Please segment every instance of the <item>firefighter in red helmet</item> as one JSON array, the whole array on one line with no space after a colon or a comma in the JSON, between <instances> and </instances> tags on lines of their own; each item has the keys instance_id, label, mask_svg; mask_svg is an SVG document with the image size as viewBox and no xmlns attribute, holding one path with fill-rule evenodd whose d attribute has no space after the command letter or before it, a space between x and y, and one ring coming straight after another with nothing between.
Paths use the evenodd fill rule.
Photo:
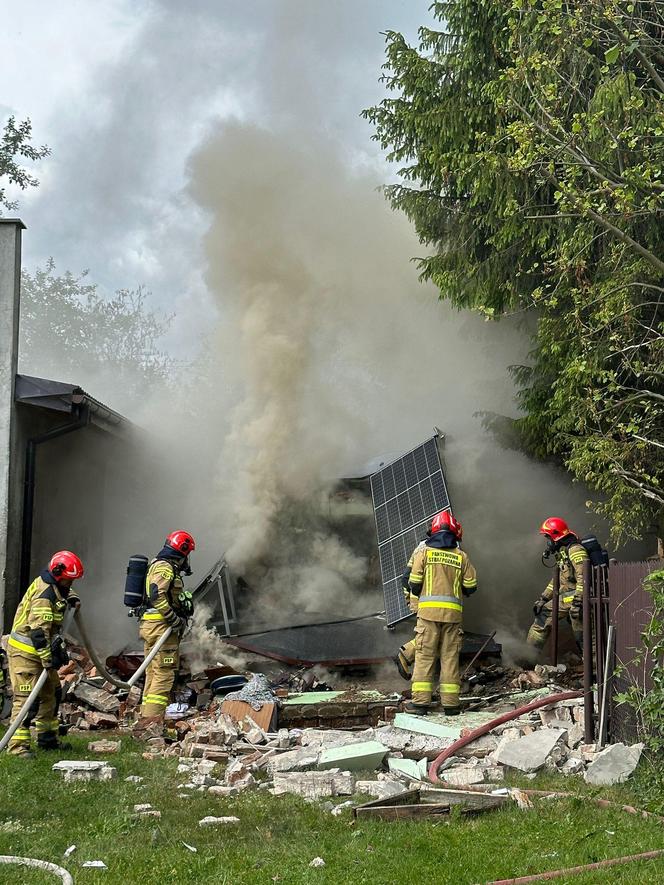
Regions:
<instances>
[{"instance_id":1,"label":"firefighter in red helmet","mask_svg":"<svg viewBox=\"0 0 664 885\"><path fill-rule=\"evenodd\" d=\"M414 667L412 681L412 701L404 707L407 712L425 714L431 703L436 665L440 660L440 697L444 713L454 716L460 712L459 697L460 689L459 658L463 641L462 619L463 615L463 598L472 594L477 588L476 572L465 552L459 549L458 544L462 537L462 526L449 511L442 511L433 518L430 538L415 552L409 580L410 591L418 598Z\"/></svg>"},{"instance_id":2,"label":"firefighter in red helmet","mask_svg":"<svg viewBox=\"0 0 664 885\"><path fill-rule=\"evenodd\" d=\"M176 677L179 663L179 645L188 620L193 614L193 600L190 592L185 590L182 578L191 574L189 557L196 547L194 538L187 531L179 530L169 534L161 550L150 564L146 576L146 595L148 607L142 616L139 633L144 642L144 651L146 657L169 627L173 630L147 669L141 707L141 717L135 727L135 736L145 736L148 732L157 735L162 734L165 718L165 712Z\"/></svg>"},{"instance_id":3,"label":"firefighter in red helmet","mask_svg":"<svg viewBox=\"0 0 664 885\"><path fill-rule=\"evenodd\" d=\"M11 739L8 746L8 753L26 758L32 758L30 726L34 720L38 749L52 750L62 746L58 740L59 722L57 713L62 694L57 670L68 661L60 635L64 614L67 607L77 608L81 601L72 588L72 582L84 576L84 566L76 554L66 550L54 553L46 567L30 585L18 606L8 641L9 669L13 692L12 723L22 710L43 670L47 671L48 675L37 701Z\"/></svg>"},{"instance_id":4,"label":"firefighter in red helmet","mask_svg":"<svg viewBox=\"0 0 664 885\"><path fill-rule=\"evenodd\" d=\"M579 649L582 645L582 607L584 587L584 565L589 559L588 552L580 542L579 538L569 527L564 519L557 517L548 517L540 528L539 533L547 538L547 554L553 554L560 571L559 607L558 620L569 620ZM533 607L535 617L527 636L527 642L538 650L543 648L551 631L553 604L553 580L551 580Z\"/></svg>"}]
</instances>

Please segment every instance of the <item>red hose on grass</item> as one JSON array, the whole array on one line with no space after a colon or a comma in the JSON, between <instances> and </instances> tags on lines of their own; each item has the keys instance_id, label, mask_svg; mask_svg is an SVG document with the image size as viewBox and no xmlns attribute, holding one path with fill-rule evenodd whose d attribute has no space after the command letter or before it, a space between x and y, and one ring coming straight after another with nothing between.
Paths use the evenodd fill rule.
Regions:
<instances>
[{"instance_id":1,"label":"red hose on grass","mask_svg":"<svg viewBox=\"0 0 664 885\"><path fill-rule=\"evenodd\" d=\"M563 701L583 697L584 691L574 691L555 694L535 701L500 716L460 738L438 755L432 762L428 771L429 780L433 783L439 783L438 770L444 761L454 755L456 751L460 749L477 738L486 734L499 725L544 706Z\"/></svg>"}]
</instances>

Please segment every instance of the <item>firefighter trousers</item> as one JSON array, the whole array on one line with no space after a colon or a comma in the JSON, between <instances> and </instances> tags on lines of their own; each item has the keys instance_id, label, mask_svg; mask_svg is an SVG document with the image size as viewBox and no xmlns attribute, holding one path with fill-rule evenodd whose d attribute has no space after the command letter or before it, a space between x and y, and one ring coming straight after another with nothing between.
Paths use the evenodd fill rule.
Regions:
<instances>
[{"instance_id":1,"label":"firefighter trousers","mask_svg":"<svg viewBox=\"0 0 664 885\"><path fill-rule=\"evenodd\" d=\"M61 695L61 688L57 671L50 669L46 681L39 694L37 702L31 709L21 725L14 734L8 745L8 752L19 755L30 750L31 739L30 726L34 720L39 745L46 746L56 742L59 724L57 713ZM41 661L9 651L9 666L13 695L11 722L14 722L23 709L28 698L43 671Z\"/></svg>"},{"instance_id":2,"label":"firefighter trousers","mask_svg":"<svg viewBox=\"0 0 664 885\"><path fill-rule=\"evenodd\" d=\"M460 682L460 667L459 658L463 641L463 630L460 622L440 622L427 620L418 617L416 628L415 653L415 661L412 680L412 700L414 704L427 705L431 703L436 665L440 661L440 695L442 707L456 708L459 704Z\"/></svg>"},{"instance_id":3,"label":"firefighter trousers","mask_svg":"<svg viewBox=\"0 0 664 885\"><path fill-rule=\"evenodd\" d=\"M170 695L176 678L179 662L179 650L180 636L176 633L172 633L160 649L146 671L141 710L141 718L158 717L163 718L170 699ZM164 621L155 622L143 621L140 628L140 635L144 642L144 651L146 658L167 627Z\"/></svg>"},{"instance_id":4,"label":"firefighter trousers","mask_svg":"<svg viewBox=\"0 0 664 885\"><path fill-rule=\"evenodd\" d=\"M544 648L551 632L553 620L552 613L552 606L546 605L535 618L528 632L527 639L528 644L538 649ZM558 617L559 621L569 620L577 645L582 648L583 638L582 612L580 606L560 606Z\"/></svg>"}]
</instances>

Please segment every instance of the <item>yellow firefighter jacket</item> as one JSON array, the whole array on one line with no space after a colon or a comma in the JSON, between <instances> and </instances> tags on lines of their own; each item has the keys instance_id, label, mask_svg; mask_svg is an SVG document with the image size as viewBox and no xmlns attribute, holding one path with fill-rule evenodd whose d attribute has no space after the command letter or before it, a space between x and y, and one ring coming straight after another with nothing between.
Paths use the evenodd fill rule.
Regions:
<instances>
[{"instance_id":1,"label":"yellow firefighter jacket","mask_svg":"<svg viewBox=\"0 0 664 885\"><path fill-rule=\"evenodd\" d=\"M473 592L477 587L477 579L476 572L465 552L457 548L439 548L426 545L415 551L410 579L410 585L413 592L419 596L418 618L432 621L462 623L464 591Z\"/></svg>"},{"instance_id":2,"label":"yellow firefighter jacket","mask_svg":"<svg viewBox=\"0 0 664 885\"><path fill-rule=\"evenodd\" d=\"M51 650L51 642L59 632L62 624L67 603L57 585L47 583L41 576L34 580L21 600L14 619L8 645L10 653L22 655L32 660L39 659L44 667L50 667L52 663ZM71 590L68 595L74 596Z\"/></svg>"},{"instance_id":3,"label":"yellow firefighter jacket","mask_svg":"<svg viewBox=\"0 0 664 885\"><path fill-rule=\"evenodd\" d=\"M562 547L556 553L556 560L560 570L560 587L559 604L561 608L568 608L573 604L581 606L582 602L584 586L583 566L589 559L588 551L579 543L575 543L566 547ZM542 599L548 602L552 599L553 591L553 579L547 586L542 595Z\"/></svg>"},{"instance_id":4,"label":"yellow firefighter jacket","mask_svg":"<svg viewBox=\"0 0 664 885\"><path fill-rule=\"evenodd\" d=\"M149 607L142 617L142 621L154 622L155 632L163 633L169 627L179 626L181 622L176 610L176 601L184 586L178 570L169 561L156 559L150 564L146 577L146 591ZM163 630L157 630L157 624L163 624Z\"/></svg>"},{"instance_id":5,"label":"yellow firefighter jacket","mask_svg":"<svg viewBox=\"0 0 664 885\"><path fill-rule=\"evenodd\" d=\"M403 589L406 602L408 604L410 612L416 613L418 609L419 599L415 594L411 592L409 585L409 581L415 555L418 550L424 547L426 542L423 539L416 547L413 551L408 561L404 575L404 585Z\"/></svg>"}]
</instances>

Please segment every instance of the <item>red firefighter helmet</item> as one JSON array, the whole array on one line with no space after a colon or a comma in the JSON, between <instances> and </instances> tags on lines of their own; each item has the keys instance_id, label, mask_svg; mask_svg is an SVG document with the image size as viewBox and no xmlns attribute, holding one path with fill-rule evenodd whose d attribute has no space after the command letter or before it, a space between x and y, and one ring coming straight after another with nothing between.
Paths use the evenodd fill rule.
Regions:
<instances>
[{"instance_id":1,"label":"red firefighter helmet","mask_svg":"<svg viewBox=\"0 0 664 885\"><path fill-rule=\"evenodd\" d=\"M545 520L540 528L539 533L548 537L553 541L558 541L566 537L571 534L573 534L566 521L558 517L550 517Z\"/></svg>"},{"instance_id":2,"label":"red firefighter helmet","mask_svg":"<svg viewBox=\"0 0 664 885\"><path fill-rule=\"evenodd\" d=\"M192 535L183 530L178 530L170 533L166 539L165 544L178 552L183 556L188 556L196 547L195 541Z\"/></svg>"},{"instance_id":3,"label":"red firefighter helmet","mask_svg":"<svg viewBox=\"0 0 664 885\"><path fill-rule=\"evenodd\" d=\"M84 573L84 567L79 557L70 551L63 550L56 553L51 557L48 565L48 569L55 578L67 578L73 580L83 577Z\"/></svg>"},{"instance_id":4,"label":"red firefighter helmet","mask_svg":"<svg viewBox=\"0 0 664 885\"><path fill-rule=\"evenodd\" d=\"M442 530L448 530L455 536L457 540L461 540L463 532L461 523L448 511L441 511L433 517L431 528L432 534Z\"/></svg>"}]
</instances>

